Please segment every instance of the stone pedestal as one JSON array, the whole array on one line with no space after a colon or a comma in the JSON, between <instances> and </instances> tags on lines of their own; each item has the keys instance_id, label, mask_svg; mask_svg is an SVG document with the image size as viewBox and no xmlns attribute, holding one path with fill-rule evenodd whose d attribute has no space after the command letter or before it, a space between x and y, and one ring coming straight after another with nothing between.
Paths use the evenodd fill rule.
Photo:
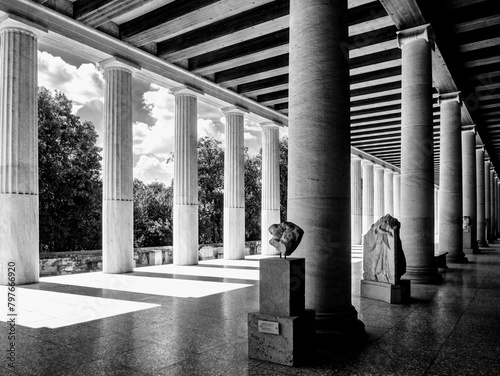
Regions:
<instances>
[{"instance_id":1,"label":"stone pedestal","mask_svg":"<svg viewBox=\"0 0 500 376\"><path fill-rule=\"evenodd\" d=\"M381 282L366 280L361 280L361 296L367 298L379 300L392 304L401 304L410 302L411 292L411 285L409 280L402 280L397 284L392 284Z\"/></svg>"},{"instance_id":2,"label":"stone pedestal","mask_svg":"<svg viewBox=\"0 0 500 376\"><path fill-rule=\"evenodd\" d=\"M268 361L289 366L294 366L305 363L311 356L314 350L315 314L314 310L305 310L305 258L269 258L260 261L260 312L248 313L248 350L249 358Z\"/></svg>"},{"instance_id":3,"label":"stone pedestal","mask_svg":"<svg viewBox=\"0 0 500 376\"><path fill-rule=\"evenodd\" d=\"M473 245L472 240L472 232L470 228L471 227L467 228L464 228L463 231L463 238L462 236L463 242L463 252L466 254L470 254L474 253Z\"/></svg>"}]
</instances>

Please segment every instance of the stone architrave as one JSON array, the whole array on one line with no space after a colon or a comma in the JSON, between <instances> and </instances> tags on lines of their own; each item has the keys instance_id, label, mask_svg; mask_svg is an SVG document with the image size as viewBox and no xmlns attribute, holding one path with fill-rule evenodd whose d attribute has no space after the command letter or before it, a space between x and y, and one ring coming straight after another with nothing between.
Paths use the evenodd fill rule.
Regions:
<instances>
[{"instance_id":1,"label":"stone architrave","mask_svg":"<svg viewBox=\"0 0 500 376\"><path fill-rule=\"evenodd\" d=\"M361 159L358 157L353 155L351 158L351 240L352 244L358 245L362 243L362 192L361 173L362 175L361 166Z\"/></svg>"},{"instance_id":2,"label":"stone architrave","mask_svg":"<svg viewBox=\"0 0 500 376\"><path fill-rule=\"evenodd\" d=\"M198 95L204 94L190 87L183 86L170 89L175 98L174 158L173 216L173 264L178 265L193 265L198 264L198 169L197 144L197 105Z\"/></svg>"},{"instance_id":3,"label":"stone architrave","mask_svg":"<svg viewBox=\"0 0 500 376\"><path fill-rule=\"evenodd\" d=\"M279 128L277 124L273 122L261 123L262 131L262 196L261 229L261 255L277 255L277 250L268 243L269 236L269 227L273 224L280 223L280 178L279 155Z\"/></svg>"},{"instance_id":4,"label":"stone architrave","mask_svg":"<svg viewBox=\"0 0 500 376\"><path fill-rule=\"evenodd\" d=\"M306 306L316 311L316 324L324 336L345 335L352 336L365 335L364 326L352 304L351 279L350 172L349 62L340 46L348 45L348 22L347 1L301 0L290 0L289 132L287 219L304 229L305 235L296 255L306 259L306 269L310 271L306 288Z\"/></svg>"},{"instance_id":5,"label":"stone architrave","mask_svg":"<svg viewBox=\"0 0 500 376\"><path fill-rule=\"evenodd\" d=\"M408 280L401 282L401 276L406 272L406 262L399 234L400 230L400 222L388 214L378 220L364 236L363 245L363 279L361 282L361 296L385 301L389 303L399 303L408 302L410 295L410 284Z\"/></svg>"},{"instance_id":6,"label":"stone architrave","mask_svg":"<svg viewBox=\"0 0 500 376\"><path fill-rule=\"evenodd\" d=\"M374 166L372 162L364 160L362 163L363 172L362 177L362 234L365 234L370 228L374 220Z\"/></svg>"},{"instance_id":7,"label":"stone architrave","mask_svg":"<svg viewBox=\"0 0 500 376\"><path fill-rule=\"evenodd\" d=\"M463 217L462 190L462 174L461 109L462 103L459 92L440 94L439 99L441 117L440 146L440 161L439 216L439 253L447 253L445 260L456 263L464 263L468 261L464 255L463 246L463 231L462 227Z\"/></svg>"},{"instance_id":8,"label":"stone architrave","mask_svg":"<svg viewBox=\"0 0 500 376\"><path fill-rule=\"evenodd\" d=\"M470 230L471 244L471 248L464 247L464 253L472 253L477 252L477 224L476 175L476 149L475 132L470 130L462 131L462 162L463 212L463 216L470 217L471 221Z\"/></svg>"},{"instance_id":9,"label":"stone architrave","mask_svg":"<svg viewBox=\"0 0 500 376\"><path fill-rule=\"evenodd\" d=\"M484 152L481 148L476 150L476 173L477 195L477 216L476 220L477 224L477 241L478 247L485 247L489 247L486 241L485 226L485 190L484 167ZM477 253L481 253L480 252L479 248L478 249Z\"/></svg>"},{"instance_id":10,"label":"stone architrave","mask_svg":"<svg viewBox=\"0 0 500 376\"><path fill-rule=\"evenodd\" d=\"M37 78L37 54L38 38L48 29L8 13L0 21L0 212L0 285L9 286L9 271L15 271L15 285L35 283L39 280L39 195L38 186Z\"/></svg>"},{"instance_id":11,"label":"stone architrave","mask_svg":"<svg viewBox=\"0 0 500 376\"><path fill-rule=\"evenodd\" d=\"M132 76L134 72L141 68L134 63L119 58L114 57L98 63L104 71L105 82L104 95L104 125L105 129L103 159L103 272L113 274L125 273L133 271L134 264L133 255L133 143L132 120Z\"/></svg>"},{"instance_id":12,"label":"stone architrave","mask_svg":"<svg viewBox=\"0 0 500 376\"><path fill-rule=\"evenodd\" d=\"M226 118L225 133L224 181L224 208L223 229L224 259L235 260L244 258L245 254L245 218L244 185L244 115L247 111L238 107L234 106L221 109Z\"/></svg>"},{"instance_id":13,"label":"stone architrave","mask_svg":"<svg viewBox=\"0 0 500 376\"><path fill-rule=\"evenodd\" d=\"M408 279L413 283L432 283L439 282L443 279L438 272L434 258L434 204L433 200L434 184L433 112L432 95L432 71L431 52L433 45L433 34L429 24L398 31L398 44L402 50L402 113L401 136L401 237L404 245L407 264L407 270L403 278Z\"/></svg>"},{"instance_id":14,"label":"stone architrave","mask_svg":"<svg viewBox=\"0 0 500 376\"><path fill-rule=\"evenodd\" d=\"M376 221L380 218L385 215L384 210L385 210L384 195L384 168L379 165L375 165L374 168L374 221Z\"/></svg>"}]
</instances>

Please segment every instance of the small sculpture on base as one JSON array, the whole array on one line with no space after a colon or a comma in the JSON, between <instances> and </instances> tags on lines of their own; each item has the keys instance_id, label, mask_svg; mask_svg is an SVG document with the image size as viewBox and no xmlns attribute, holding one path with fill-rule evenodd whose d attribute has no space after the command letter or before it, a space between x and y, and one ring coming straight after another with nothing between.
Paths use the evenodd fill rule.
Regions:
<instances>
[{"instance_id":1,"label":"small sculpture on base","mask_svg":"<svg viewBox=\"0 0 500 376\"><path fill-rule=\"evenodd\" d=\"M406 272L406 262L399 234L400 226L400 222L388 213L371 226L370 230L363 236L363 279L361 282L361 296L385 301L389 303L403 303L408 301L410 297L410 281L401 280L401 276Z\"/></svg>"},{"instance_id":2,"label":"small sculpture on base","mask_svg":"<svg viewBox=\"0 0 500 376\"><path fill-rule=\"evenodd\" d=\"M280 255L280 259L283 254L285 258L294 252L300 243L304 232L300 227L291 222L283 222L279 224L274 224L270 226L268 230L272 234L272 238L269 241L270 244L276 248Z\"/></svg>"}]
</instances>

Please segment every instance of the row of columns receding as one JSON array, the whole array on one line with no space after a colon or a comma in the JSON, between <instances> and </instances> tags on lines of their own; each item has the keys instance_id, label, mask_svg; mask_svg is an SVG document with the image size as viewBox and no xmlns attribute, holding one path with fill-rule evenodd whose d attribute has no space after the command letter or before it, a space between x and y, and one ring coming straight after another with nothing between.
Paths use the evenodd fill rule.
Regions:
<instances>
[{"instance_id":1,"label":"row of columns receding","mask_svg":"<svg viewBox=\"0 0 500 376\"><path fill-rule=\"evenodd\" d=\"M315 310L318 333L335 333L362 334L365 326L358 319L351 297L351 216L349 88L349 63L341 46L348 45L347 1L291 0L290 7L288 218L306 231L301 244L294 256L306 258L306 306ZM368 188L373 174L373 189L361 189L366 211L356 211L355 227L365 229L381 214L392 211L402 224L401 236L407 262L407 273L402 277L416 283L432 283L441 279L434 261L434 232L435 227L431 49L434 41L429 24L397 32L398 45L402 50L402 89L401 174L395 176L364 165L363 182ZM8 19L1 24L0 75L1 152L0 157L0 206L2 210L0 233L1 284L7 284L6 264L10 261L17 262L17 283L32 283L38 281L38 194L36 93L37 77L37 35L48 30ZM114 58L101 63L106 78L105 111L103 238L103 265L106 272L126 272L132 269L132 190L131 77L136 66ZM455 94L441 93L442 129L440 219L440 251L447 251L458 260L463 258L462 247L456 248L461 238L462 215L469 215L477 225L477 238L480 245L486 241L484 223L492 211L498 213L497 207L488 209L492 199L498 204L498 179L491 179L489 167L478 150L466 141L460 159L460 102ZM197 256L185 251L197 243L197 230L196 107L198 91L183 87L171 90L176 99L175 140L174 222L174 261L195 264ZM242 258L244 236L243 167L243 110L234 107L223 110L226 116L225 190L224 195L224 235L225 255L230 258ZM279 220L279 186L277 180L277 126L269 124L263 127L263 229ZM471 161L477 162L475 171L477 186L472 186L466 176L473 177ZM355 193L358 201L360 187L358 181ZM469 140L472 134L465 132L462 137ZM381 178L387 190L380 190ZM477 188L477 197L470 193Z\"/></svg>"}]
</instances>

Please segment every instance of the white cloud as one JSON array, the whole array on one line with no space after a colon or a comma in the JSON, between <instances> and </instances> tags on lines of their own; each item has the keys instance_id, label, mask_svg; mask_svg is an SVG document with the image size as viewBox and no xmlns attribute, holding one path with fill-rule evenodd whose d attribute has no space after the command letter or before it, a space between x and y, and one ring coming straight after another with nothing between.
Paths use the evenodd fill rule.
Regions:
<instances>
[{"instance_id":1,"label":"white cloud","mask_svg":"<svg viewBox=\"0 0 500 376\"><path fill-rule=\"evenodd\" d=\"M223 135L224 134L220 131L218 126L211 120L210 119L198 118L197 123L198 138L206 137L206 136L214 138L220 140Z\"/></svg>"},{"instance_id":2,"label":"white cloud","mask_svg":"<svg viewBox=\"0 0 500 376\"><path fill-rule=\"evenodd\" d=\"M147 124L138 122L133 124L133 135L134 145L133 150L135 155L141 155L145 154L150 155L155 155L161 158L166 158L173 149L174 127L173 122L162 122L158 121L155 126L149 128Z\"/></svg>"},{"instance_id":3,"label":"white cloud","mask_svg":"<svg viewBox=\"0 0 500 376\"><path fill-rule=\"evenodd\" d=\"M43 86L51 90L57 90L65 93L68 98L76 102L80 105L97 99L102 101L103 97L103 89L104 79L102 73L98 70L94 64L83 64L78 67L67 63L61 58L50 54L46 52L39 52L38 57L38 82L40 86Z\"/></svg>"},{"instance_id":4,"label":"white cloud","mask_svg":"<svg viewBox=\"0 0 500 376\"><path fill-rule=\"evenodd\" d=\"M157 180L163 182L168 185L170 185L174 172L174 167L172 162L167 164L165 160L161 160L154 156L141 155L136 165L133 170L134 179L135 177L147 183Z\"/></svg>"}]
</instances>

